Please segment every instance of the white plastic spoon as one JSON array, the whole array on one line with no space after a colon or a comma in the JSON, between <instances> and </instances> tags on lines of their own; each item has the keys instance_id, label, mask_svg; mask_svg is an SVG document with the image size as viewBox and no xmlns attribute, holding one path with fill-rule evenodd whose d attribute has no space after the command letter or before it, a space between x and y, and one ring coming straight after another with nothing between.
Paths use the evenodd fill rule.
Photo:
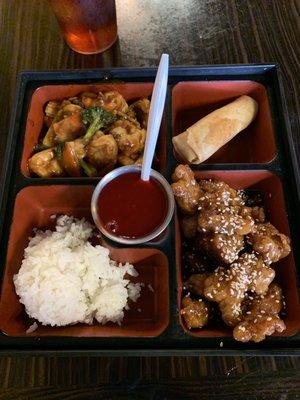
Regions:
<instances>
[{"instance_id":1,"label":"white plastic spoon","mask_svg":"<svg viewBox=\"0 0 300 400\"><path fill-rule=\"evenodd\" d=\"M141 179L145 181L149 181L150 172L156 145L165 103L167 86L168 78L169 58L169 54L162 54L159 65L155 81L152 95L147 128L146 141L144 151L141 174Z\"/></svg>"}]
</instances>

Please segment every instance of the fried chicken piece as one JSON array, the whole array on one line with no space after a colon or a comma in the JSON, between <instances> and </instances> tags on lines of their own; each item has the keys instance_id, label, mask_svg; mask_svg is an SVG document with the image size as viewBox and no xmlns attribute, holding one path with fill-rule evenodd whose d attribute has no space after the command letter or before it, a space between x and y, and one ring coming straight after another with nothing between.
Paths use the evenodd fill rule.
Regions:
<instances>
[{"instance_id":1,"label":"fried chicken piece","mask_svg":"<svg viewBox=\"0 0 300 400\"><path fill-rule=\"evenodd\" d=\"M204 273L191 275L184 284L184 287L193 294L201 296L205 295L204 294L204 285L205 281L210 275L210 273L206 272Z\"/></svg>"},{"instance_id":2,"label":"fried chicken piece","mask_svg":"<svg viewBox=\"0 0 300 400\"><path fill-rule=\"evenodd\" d=\"M127 120L117 120L109 129L108 131L113 137L117 143L119 150L119 154L135 159L143 152L145 143L146 131L137 127L136 125L131 122Z\"/></svg>"},{"instance_id":3,"label":"fried chicken piece","mask_svg":"<svg viewBox=\"0 0 300 400\"><path fill-rule=\"evenodd\" d=\"M198 203L201 192L199 185L195 180L193 172L188 165L180 165L176 167L176 168L172 176L173 184L171 185L173 190L174 195L178 206L182 213L190 215L195 213L198 208Z\"/></svg>"},{"instance_id":4,"label":"fried chicken piece","mask_svg":"<svg viewBox=\"0 0 300 400\"><path fill-rule=\"evenodd\" d=\"M269 264L276 262L285 257L289 254L291 250L290 243L290 239L286 235L282 234L270 223L261 223L255 225L253 232L248 235L248 241L252 246L257 253L261 254L265 262Z\"/></svg>"},{"instance_id":5,"label":"fried chicken piece","mask_svg":"<svg viewBox=\"0 0 300 400\"><path fill-rule=\"evenodd\" d=\"M246 342L250 341L259 342L263 340L268 336L273 334L275 332L282 332L287 328L278 315L283 307L282 291L279 285L271 283L266 294L262 296L256 296L249 304L243 320L234 328L233 333L234 338L238 341Z\"/></svg>"},{"instance_id":6,"label":"fried chicken piece","mask_svg":"<svg viewBox=\"0 0 300 400\"><path fill-rule=\"evenodd\" d=\"M105 135L100 131L94 134L87 146L86 155L89 162L96 167L101 169L106 166L113 166L117 163L118 148L117 144L112 135L109 134Z\"/></svg>"},{"instance_id":7,"label":"fried chicken piece","mask_svg":"<svg viewBox=\"0 0 300 400\"><path fill-rule=\"evenodd\" d=\"M182 299L182 308L180 312L184 319L188 328L189 329L196 328L200 328L204 327L207 323L209 318L209 307L208 303L204 300L200 299L196 300L192 300L190 297L186 296Z\"/></svg>"},{"instance_id":8,"label":"fried chicken piece","mask_svg":"<svg viewBox=\"0 0 300 400\"><path fill-rule=\"evenodd\" d=\"M150 101L146 98L142 98L131 104L129 108L133 111L138 121L142 127L142 128L147 129L148 120L150 108Z\"/></svg>"},{"instance_id":9,"label":"fried chicken piece","mask_svg":"<svg viewBox=\"0 0 300 400\"><path fill-rule=\"evenodd\" d=\"M31 172L32 172L43 178L48 178L58 176L62 176L64 173L59 161L56 156L55 149L51 148L52 149L47 149L39 152L33 155L28 161L28 166Z\"/></svg>"},{"instance_id":10,"label":"fried chicken piece","mask_svg":"<svg viewBox=\"0 0 300 400\"><path fill-rule=\"evenodd\" d=\"M230 187L227 183L217 180L213 180L202 180L198 182L202 193L199 199L198 209L200 210L198 225L199 232L208 232L221 233L229 235L244 235L250 232L254 225L254 220L251 213L251 209L244 206L244 199L240 192Z\"/></svg>"},{"instance_id":11,"label":"fried chicken piece","mask_svg":"<svg viewBox=\"0 0 300 400\"><path fill-rule=\"evenodd\" d=\"M238 235L236 234L232 235L228 235L220 233L212 233L214 234L200 235L197 239L197 244L200 250L204 251L211 257L222 263L226 264L230 264L235 261L238 257L239 253L244 247L244 239L242 235Z\"/></svg>"},{"instance_id":12,"label":"fried chicken piece","mask_svg":"<svg viewBox=\"0 0 300 400\"><path fill-rule=\"evenodd\" d=\"M209 300L218 302L223 319L226 324L230 326L235 326L241 321L242 315L242 302L244 299L247 291L251 290L258 294L263 294L267 291L268 287L274 278L275 274L274 270L263 263L262 259L257 257L254 253L244 253L237 261L230 265L229 270L219 266L204 282L204 296Z\"/></svg>"},{"instance_id":13,"label":"fried chicken piece","mask_svg":"<svg viewBox=\"0 0 300 400\"><path fill-rule=\"evenodd\" d=\"M220 206L217 208L203 208L199 213L198 224L198 228L199 232L207 232L220 233L228 235L245 235L251 232L253 228L255 223L253 217L247 213L243 213L244 207L234 206Z\"/></svg>"},{"instance_id":14,"label":"fried chicken piece","mask_svg":"<svg viewBox=\"0 0 300 400\"><path fill-rule=\"evenodd\" d=\"M97 96L93 93L83 93L81 99L83 105L87 108L94 106L99 106L110 112L115 112L119 111L125 113L127 112L129 108L127 103L124 98L118 91L114 91L103 92L105 93L99 92Z\"/></svg>"},{"instance_id":15,"label":"fried chicken piece","mask_svg":"<svg viewBox=\"0 0 300 400\"><path fill-rule=\"evenodd\" d=\"M198 223L198 215L196 214L192 215L185 215L180 218L180 224L184 237L188 238L189 239L195 237L197 233Z\"/></svg>"},{"instance_id":16,"label":"fried chicken piece","mask_svg":"<svg viewBox=\"0 0 300 400\"><path fill-rule=\"evenodd\" d=\"M226 183L222 181L210 179L208 180L201 180L198 182L201 190L203 191L203 193L199 200L199 209L212 208L222 208L230 206L240 206L244 205L244 201L242 197L238 191L232 188Z\"/></svg>"}]
</instances>

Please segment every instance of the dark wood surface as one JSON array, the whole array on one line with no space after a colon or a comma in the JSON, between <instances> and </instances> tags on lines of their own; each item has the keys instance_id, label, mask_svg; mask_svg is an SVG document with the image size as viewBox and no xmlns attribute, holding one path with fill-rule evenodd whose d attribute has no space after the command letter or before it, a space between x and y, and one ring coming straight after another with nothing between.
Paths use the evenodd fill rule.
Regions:
<instances>
[{"instance_id":1,"label":"dark wood surface","mask_svg":"<svg viewBox=\"0 0 300 400\"><path fill-rule=\"evenodd\" d=\"M11 110L15 93L16 76L20 70L43 70L121 66L155 66L162 52L169 52L172 65L218 64L264 62L278 62L281 66L288 109L288 115L298 156L300 148L299 122L300 106L299 62L300 58L299 43L300 32L299 27L300 2L296 0L148 0L117 0L119 38L113 48L100 55L84 56L72 52L65 44L46 0L0 0L0 82L1 86L0 107L0 169L3 160ZM206 399L300 399L300 359L291 357L266 358L260 357L193 357L147 358L31 357L24 358L4 357L0 358L0 399L37 399L41 398L58 399Z\"/></svg>"}]
</instances>

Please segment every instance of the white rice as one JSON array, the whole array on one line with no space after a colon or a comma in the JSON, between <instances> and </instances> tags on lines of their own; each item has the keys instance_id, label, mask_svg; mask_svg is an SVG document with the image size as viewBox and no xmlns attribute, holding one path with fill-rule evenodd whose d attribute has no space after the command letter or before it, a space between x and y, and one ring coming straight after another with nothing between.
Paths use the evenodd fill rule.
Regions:
<instances>
[{"instance_id":1,"label":"white rice","mask_svg":"<svg viewBox=\"0 0 300 400\"><path fill-rule=\"evenodd\" d=\"M14 277L16 291L29 316L39 321L44 325L61 326L82 322L92 324L94 317L99 323L104 324L109 321L120 324L124 316L124 312L128 299L135 301L140 297L141 285L138 283L131 283L128 279L124 279L125 274L135 277L139 275L131 264L118 265L109 258L109 250L99 245L93 247L88 241L92 234L93 226L84 219L80 220L67 216L60 216L57 220L56 231L36 231L34 237L30 238L20 270Z\"/></svg>"}]
</instances>

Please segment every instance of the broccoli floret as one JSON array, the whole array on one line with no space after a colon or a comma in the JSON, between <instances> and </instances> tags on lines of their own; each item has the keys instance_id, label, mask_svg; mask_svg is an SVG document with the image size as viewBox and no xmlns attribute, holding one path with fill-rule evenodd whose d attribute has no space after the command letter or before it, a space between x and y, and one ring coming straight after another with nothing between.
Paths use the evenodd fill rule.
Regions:
<instances>
[{"instance_id":1,"label":"broccoli floret","mask_svg":"<svg viewBox=\"0 0 300 400\"><path fill-rule=\"evenodd\" d=\"M89 141L94 134L99 130L105 128L114 122L116 118L113 114L98 106L94 106L86 109L83 113L82 118L84 124L88 126L87 132L83 138L85 141Z\"/></svg>"},{"instance_id":2,"label":"broccoli floret","mask_svg":"<svg viewBox=\"0 0 300 400\"><path fill-rule=\"evenodd\" d=\"M65 143L59 143L55 148L55 154L58 159L61 159L62 157Z\"/></svg>"}]
</instances>

